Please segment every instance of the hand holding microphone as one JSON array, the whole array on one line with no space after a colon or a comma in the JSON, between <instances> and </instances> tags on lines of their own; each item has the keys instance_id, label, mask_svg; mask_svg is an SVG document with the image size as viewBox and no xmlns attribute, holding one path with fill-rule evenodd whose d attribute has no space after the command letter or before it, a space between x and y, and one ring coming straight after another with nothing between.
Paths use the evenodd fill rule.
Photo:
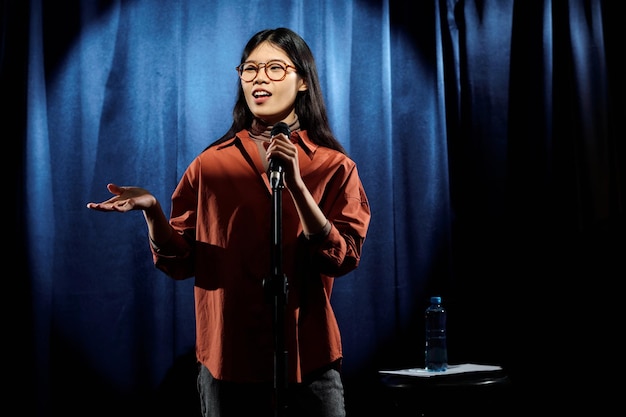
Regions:
<instances>
[{"instance_id":1,"label":"hand holding microphone","mask_svg":"<svg viewBox=\"0 0 626 417\"><path fill-rule=\"evenodd\" d=\"M284 170L284 163L281 159L277 158L270 158L269 165L269 171L270 183L274 189L275 188L282 185L282 178ZM290 130L288 125L284 122L279 122L273 126L270 136L273 137L279 134L285 134L288 138L290 135Z\"/></svg>"}]
</instances>

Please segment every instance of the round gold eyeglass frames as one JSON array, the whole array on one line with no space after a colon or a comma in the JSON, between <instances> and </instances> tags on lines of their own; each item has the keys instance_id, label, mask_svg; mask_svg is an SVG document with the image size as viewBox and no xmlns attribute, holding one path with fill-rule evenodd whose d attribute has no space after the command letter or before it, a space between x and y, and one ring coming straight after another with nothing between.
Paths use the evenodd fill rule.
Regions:
<instances>
[{"instance_id":1,"label":"round gold eyeglass frames","mask_svg":"<svg viewBox=\"0 0 626 417\"><path fill-rule=\"evenodd\" d=\"M257 77L259 70L263 67L268 78L273 81L281 81L285 79L289 68L296 70L297 69L293 66L277 60L273 60L266 63L245 62L236 67L239 77L245 82L251 82Z\"/></svg>"}]
</instances>

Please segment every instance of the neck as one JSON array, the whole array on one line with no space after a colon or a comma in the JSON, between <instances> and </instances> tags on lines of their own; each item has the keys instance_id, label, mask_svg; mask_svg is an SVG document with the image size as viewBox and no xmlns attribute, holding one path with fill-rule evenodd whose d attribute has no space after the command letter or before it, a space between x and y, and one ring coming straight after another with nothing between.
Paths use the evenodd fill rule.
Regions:
<instances>
[{"instance_id":1,"label":"neck","mask_svg":"<svg viewBox=\"0 0 626 417\"><path fill-rule=\"evenodd\" d=\"M271 131L274 125L273 124L269 124L263 120L258 118L254 118L251 125L249 129L250 136L254 139L265 140L269 141L271 138ZM300 126L298 117L294 114L294 119L288 124L291 132L299 130Z\"/></svg>"}]
</instances>

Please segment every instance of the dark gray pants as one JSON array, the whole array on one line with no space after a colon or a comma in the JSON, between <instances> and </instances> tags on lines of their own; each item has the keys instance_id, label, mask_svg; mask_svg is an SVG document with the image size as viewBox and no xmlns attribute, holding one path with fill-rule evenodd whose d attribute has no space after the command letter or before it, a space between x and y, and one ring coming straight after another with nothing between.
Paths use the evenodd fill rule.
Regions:
<instances>
[{"instance_id":1,"label":"dark gray pants","mask_svg":"<svg viewBox=\"0 0 626 417\"><path fill-rule=\"evenodd\" d=\"M273 404L274 392L273 383L245 384L216 380L205 366L200 365L197 383L201 404L202 417L272 417L278 415L289 417L345 417L344 390L339 371L333 368L323 371L308 379L304 383L290 385L286 393L286 407L283 411L275 409Z\"/></svg>"}]
</instances>

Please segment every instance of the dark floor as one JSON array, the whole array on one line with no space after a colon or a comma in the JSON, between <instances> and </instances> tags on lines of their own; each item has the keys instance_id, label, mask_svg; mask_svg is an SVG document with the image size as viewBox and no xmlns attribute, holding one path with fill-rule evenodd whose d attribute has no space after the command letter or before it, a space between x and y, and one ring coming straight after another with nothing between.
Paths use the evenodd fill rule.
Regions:
<instances>
[{"instance_id":1,"label":"dark floor","mask_svg":"<svg viewBox=\"0 0 626 417\"><path fill-rule=\"evenodd\" d=\"M524 406L530 407L528 399L521 402L516 393L514 381L503 371L460 375L440 376L429 378L401 377L385 375L373 375L356 379L348 379L344 381L347 417L368 417L372 416L391 417L456 417L465 416L498 417L532 415L532 413L523 413ZM188 382L180 385L180 380L175 384L165 388L160 397L160 401L154 416L200 417L196 388ZM186 381L192 380L187 376Z\"/></svg>"}]
</instances>

